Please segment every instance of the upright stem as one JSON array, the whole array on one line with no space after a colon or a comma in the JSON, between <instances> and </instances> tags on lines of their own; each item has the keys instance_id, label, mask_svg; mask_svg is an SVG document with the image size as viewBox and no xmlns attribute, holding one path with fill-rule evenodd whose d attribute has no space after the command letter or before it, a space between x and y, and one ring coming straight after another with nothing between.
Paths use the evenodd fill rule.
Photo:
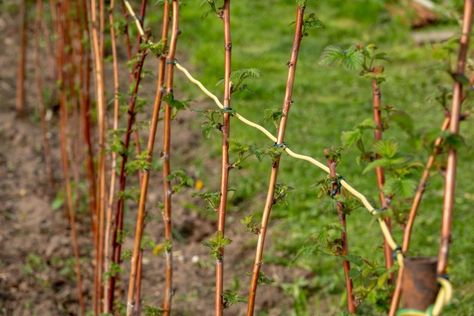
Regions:
<instances>
[{"instance_id":1,"label":"upright stem","mask_svg":"<svg viewBox=\"0 0 474 316\"><path fill-rule=\"evenodd\" d=\"M43 153L45 161L47 174L48 174L51 190L54 192L55 182L51 159L51 151L48 136L48 125L46 121L46 106L43 95L43 86L40 55L40 44L39 44L43 22L43 0L36 0L36 25L35 45L34 52L35 50L35 78L38 102L38 110L41 124L43 148Z\"/></svg>"},{"instance_id":2,"label":"upright stem","mask_svg":"<svg viewBox=\"0 0 474 316\"><path fill-rule=\"evenodd\" d=\"M225 53L224 76L224 107L222 131L222 148L221 169L220 202L218 210L218 223L217 232L223 236L225 232L225 223L227 207L228 186L230 165L229 164L229 143L230 127L231 85L231 67L232 45L231 37L230 14L230 0L225 0L222 15L224 26L224 47ZM220 248L218 257L216 260L216 279L215 302L215 315L223 315L223 310L224 264L224 248Z\"/></svg>"},{"instance_id":3,"label":"upright stem","mask_svg":"<svg viewBox=\"0 0 474 316\"><path fill-rule=\"evenodd\" d=\"M131 261L131 268L129 282L127 302L127 316L132 316L136 302L134 302L136 286L136 281L139 263L139 259L144 222L147 188L149 176L149 172L145 171L141 184L141 193L137 218L135 235L133 251ZM173 87L174 63L178 33L178 28L179 4L177 0L172 1L173 20L171 40L168 55L165 61L160 60L160 76L163 81L164 75L164 69L166 63L166 93L172 93ZM158 82L157 93L155 100L152 124L150 130L149 141L147 145L147 149L153 149L153 145L159 113L159 108L162 96L162 83ZM171 304L171 266L168 260L171 256L168 249L166 251L167 258L166 269L166 281L164 309L164 315L169 315ZM164 142L168 141L168 151L164 150L165 160L163 169L167 168L169 173L169 160L166 162L166 154L169 153L169 127L171 116L171 110L169 104L167 104L165 114L165 130L168 125L168 134L165 133ZM165 220L165 237L167 241L171 241L171 229L170 214L166 213L166 205L170 206L169 201L165 195L165 210L163 215ZM162 35L162 39L167 36L167 16L169 16L169 8L165 3ZM149 159L151 159L151 152L148 150ZM169 221L165 219L168 214ZM171 190L169 195L171 197Z\"/></svg>"},{"instance_id":4,"label":"upright stem","mask_svg":"<svg viewBox=\"0 0 474 316\"><path fill-rule=\"evenodd\" d=\"M441 150L441 146L443 138L439 137L434 141L434 146L425 166L416 191L411 207L408 220L404 229L402 252L406 254L409 249L411 234L416 216L426 188L430 174L431 169L435 161L437 156ZM402 284L402 280L404 271L404 267L399 267L395 289L393 293L392 298L389 316L394 316L398 307L401 296ZM449 126L450 117L446 117L443 122L441 129L444 132Z\"/></svg>"},{"instance_id":5,"label":"upright stem","mask_svg":"<svg viewBox=\"0 0 474 316\"><path fill-rule=\"evenodd\" d=\"M127 178L126 171L126 166L128 159L128 153L132 136L136 115L135 108L139 87L140 87L141 75L137 75L136 78L128 106L128 121L123 143L123 153L121 153L122 160L121 161L119 176L119 192L124 192L126 188L126 182ZM120 265L121 261L121 257L122 241L120 237L123 230L124 220L124 205L125 201L122 195L117 200L115 215L114 227L112 235L112 262L117 265ZM136 73L141 74L144 62L147 55L147 51L141 50L137 53L141 56L135 68ZM112 275L109 279L110 285L109 290L111 294L107 294L110 296L110 303L113 307L114 298L113 294L115 290L115 286L118 276Z\"/></svg>"},{"instance_id":6,"label":"upright stem","mask_svg":"<svg viewBox=\"0 0 474 316\"><path fill-rule=\"evenodd\" d=\"M376 141L380 141L382 139L383 129L383 125L381 115L381 91L376 79L372 79L373 105L373 111L374 119L376 126L374 133L374 137ZM385 182L385 178L384 171L383 167L376 167L375 170L377 179L377 183L379 192L379 198L381 203L381 207L385 209L389 207L387 200L383 191ZM393 266L392 250L386 240L384 238L384 251L386 268L389 269ZM391 228L391 222L390 218L385 218L384 220L390 230ZM378 71L377 69L373 71Z\"/></svg>"},{"instance_id":7,"label":"upright stem","mask_svg":"<svg viewBox=\"0 0 474 316\"><path fill-rule=\"evenodd\" d=\"M64 31L64 22L61 20L57 20L59 39L57 42L58 50L58 60L59 64L58 71L60 85L60 147L65 189L66 191L66 202L70 228L71 240L72 248L75 259L75 268L77 283L77 287L80 309L80 315L85 315L85 302L83 294L82 277L81 273L79 245L78 245L76 221L72 190L69 173L69 157L67 148L68 146L68 139L67 135L68 131L68 124L67 101L66 88L64 82L64 53L65 45L64 40L65 36ZM64 16L65 12L59 12L58 16ZM58 12L62 9L59 5Z\"/></svg>"},{"instance_id":8,"label":"upright stem","mask_svg":"<svg viewBox=\"0 0 474 316\"><path fill-rule=\"evenodd\" d=\"M113 74L114 96L113 132L118 131L119 111L119 94L120 90L119 79L118 61L115 30L114 15L115 1L111 0L109 7L109 25L113 64ZM107 206L105 232L104 250L105 264L105 269L106 273L110 271L111 266L110 262L110 258L112 215L112 209L114 204L116 175L116 166L117 154L113 151L110 158L112 158L111 165L111 173L109 187L109 198ZM111 305L111 294L113 297L113 292L110 291L110 282L108 281L104 283L104 313L110 313L113 309L113 305Z\"/></svg>"},{"instance_id":9,"label":"upright stem","mask_svg":"<svg viewBox=\"0 0 474 316\"><path fill-rule=\"evenodd\" d=\"M82 126L83 140L86 147L86 165L89 195L88 199L91 222L92 235L94 242L96 241L97 229L97 196L96 173L94 163L94 152L92 143L91 130L90 105L90 91L91 65L90 48L85 43L90 42L90 38L88 12L86 0L82 0L81 4L77 3L78 9L81 13L82 32L86 39L80 41L81 48L80 67L81 67L80 74L80 107ZM82 7L79 9L79 4Z\"/></svg>"},{"instance_id":10,"label":"upright stem","mask_svg":"<svg viewBox=\"0 0 474 316\"><path fill-rule=\"evenodd\" d=\"M452 216L454 205L457 162L457 148L450 147L448 154L445 183L443 211L441 231L440 247L438 257L438 266L437 270L440 275L445 274L448 263L449 247L451 239ZM474 0L465 0L464 5L464 14L462 28L462 33L460 41L460 48L457 62L456 73L459 76L463 76L465 71L467 54L468 53L469 41L472 25L472 17ZM459 135L459 130L462 100L463 94L463 83L456 81L453 87L453 98L452 102L450 123L449 130L452 135Z\"/></svg>"},{"instance_id":11,"label":"upright stem","mask_svg":"<svg viewBox=\"0 0 474 316\"><path fill-rule=\"evenodd\" d=\"M26 55L27 43L27 21L26 4L26 0L21 0L20 7L20 37L19 54L17 75L16 94L16 110L18 116L23 116L25 113L25 93L24 89L25 73Z\"/></svg>"},{"instance_id":12,"label":"upright stem","mask_svg":"<svg viewBox=\"0 0 474 316\"><path fill-rule=\"evenodd\" d=\"M164 127L163 134L163 171L162 169L164 200L163 218L165 229L165 241L167 245L165 251L165 285L163 303L163 316L169 316L171 312L172 298L172 276L173 272L172 251L172 224L171 220L172 212L171 198L172 194L172 189L169 178L170 172L171 138L171 105L168 103L165 104ZM167 61L166 94L173 94L174 67L177 42L179 31L179 0L172 0L172 29L170 45Z\"/></svg>"},{"instance_id":13,"label":"upright stem","mask_svg":"<svg viewBox=\"0 0 474 316\"><path fill-rule=\"evenodd\" d=\"M86 0L76 3L79 14L80 32L85 38L80 40L80 77L80 109L81 125L83 141L85 146L86 160L85 162L88 185L88 198L92 236L95 244L97 231L97 214L96 210L97 204L96 175L94 163L94 153L91 134L90 103L90 89L91 65L90 48L86 43L90 42L89 22L87 5Z\"/></svg>"},{"instance_id":14,"label":"upright stem","mask_svg":"<svg viewBox=\"0 0 474 316\"><path fill-rule=\"evenodd\" d=\"M153 106L153 110L150 127L146 152L148 153L148 162L151 163L153 158L153 154L157 128L163 95L165 89L164 85L165 79L166 62L167 58L166 53L163 52L159 59L156 92ZM137 216L143 215L146 216L146 204L150 173L150 169L147 169L142 172L140 195ZM140 248L138 259L135 301L135 310L138 315L140 313L141 277L143 250ZM163 10L162 27L161 42L165 48L167 47L169 26L169 16L170 10L168 1L163 2Z\"/></svg>"},{"instance_id":15,"label":"upright stem","mask_svg":"<svg viewBox=\"0 0 474 316\"><path fill-rule=\"evenodd\" d=\"M354 299L353 290L353 285L352 280L350 276L350 263L347 259L343 259L343 269L345 277L346 288L347 296L347 304L348 312L352 314L356 314L356 304ZM342 227L341 238L341 251L340 255L347 258L348 252L347 230L346 219L346 215L344 212L344 206L341 202L337 201L336 204L338 216ZM334 196L340 195L340 189L337 178L336 167L337 162L328 158L328 166L330 171L329 175L332 179L336 179L333 185L332 191L335 192Z\"/></svg>"},{"instance_id":16,"label":"upright stem","mask_svg":"<svg viewBox=\"0 0 474 316\"><path fill-rule=\"evenodd\" d=\"M105 114L106 107L105 100L105 91L102 44L103 36L100 32L100 21L103 15L102 11L97 12L96 4L96 0L91 0L92 36L93 48L95 67L98 127L99 139L98 181L97 206L97 218L96 251L96 262L94 282L94 309L95 315L99 315L101 311L102 285L103 252L104 215L106 202L106 189L105 142L106 123Z\"/></svg>"},{"instance_id":17,"label":"upright stem","mask_svg":"<svg viewBox=\"0 0 474 316\"><path fill-rule=\"evenodd\" d=\"M273 161L269 184L258 237L258 241L249 292L247 312L247 316L252 316L254 313L256 293L263 255L265 239L269 221L270 214L274 203L274 194L277 178L279 168L279 164L281 155L278 155ZM282 115L279 126L276 146L284 146L284 138L289 111L293 102L292 97L296 68L300 46L303 34L302 33L305 6L298 6L297 11L296 26L292 48L291 58L288 64L289 68L284 101L283 106Z\"/></svg>"}]
</instances>

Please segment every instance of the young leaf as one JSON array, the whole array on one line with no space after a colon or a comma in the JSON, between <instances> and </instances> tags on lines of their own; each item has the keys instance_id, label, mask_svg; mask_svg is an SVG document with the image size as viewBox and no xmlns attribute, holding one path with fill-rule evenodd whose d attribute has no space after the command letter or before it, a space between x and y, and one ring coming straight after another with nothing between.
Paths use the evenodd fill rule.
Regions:
<instances>
[{"instance_id":1,"label":"young leaf","mask_svg":"<svg viewBox=\"0 0 474 316\"><path fill-rule=\"evenodd\" d=\"M374 151L382 157L385 158L393 158L398 152L398 143L397 143L392 140L380 140L373 145Z\"/></svg>"},{"instance_id":2,"label":"young leaf","mask_svg":"<svg viewBox=\"0 0 474 316\"><path fill-rule=\"evenodd\" d=\"M213 236L203 243L205 246L209 248L212 256L218 260L222 259L221 249L230 244L232 241L228 238L223 235L222 232L216 232Z\"/></svg>"},{"instance_id":3,"label":"young leaf","mask_svg":"<svg viewBox=\"0 0 474 316\"><path fill-rule=\"evenodd\" d=\"M364 174L378 167L391 167L404 164L407 160L404 158L382 158L373 161L367 165L363 172Z\"/></svg>"},{"instance_id":4,"label":"young leaf","mask_svg":"<svg viewBox=\"0 0 474 316\"><path fill-rule=\"evenodd\" d=\"M384 188L385 193L388 195L394 195L402 197L411 197L415 190L417 185L416 181L412 180L413 179L399 178L389 178L386 182Z\"/></svg>"},{"instance_id":5,"label":"young leaf","mask_svg":"<svg viewBox=\"0 0 474 316\"><path fill-rule=\"evenodd\" d=\"M353 45L347 49L343 49L339 47L335 46L329 46L325 48L320 58L320 65L333 65L340 66L340 65L349 70L353 70L361 68L364 62L364 56L362 52L357 47Z\"/></svg>"},{"instance_id":6,"label":"young leaf","mask_svg":"<svg viewBox=\"0 0 474 316\"><path fill-rule=\"evenodd\" d=\"M342 132L341 139L342 145L345 147L350 147L355 143L361 139L362 135L361 131L358 129L355 130Z\"/></svg>"}]
</instances>

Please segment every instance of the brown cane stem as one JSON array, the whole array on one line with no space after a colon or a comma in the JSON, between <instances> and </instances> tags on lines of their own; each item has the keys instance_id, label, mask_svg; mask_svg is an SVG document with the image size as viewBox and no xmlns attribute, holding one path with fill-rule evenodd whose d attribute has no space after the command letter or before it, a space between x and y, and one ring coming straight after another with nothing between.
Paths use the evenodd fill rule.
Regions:
<instances>
[{"instance_id":1,"label":"brown cane stem","mask_svg":"<svg viewBox=\"0 0 474 316\"><path fill-rule=\"evenodd\" d=\"M218 211L218 225L217 229L218 233L224 236L225 230L225 224L227 205L228 186L230 165L229 164L229 146L230 124L230 114L229 112L231 104L231 60L232 48L230 22L230 0L225 0L222 12L222 16L224 23L224 47L225 53L224 76L224 105L225 109L223 114L222 137L221 179L220 190L220 201ZM224 264L223 260L224 254L224 248L220 248L218 257L216 260L216 279L215 302L215 315L222 315L223 311Z\"/></svg>"},{"instance_id":2,"label":"brown cane stem","mask_svg":"<svg viewBox=\"0 0 474 316\"><path fill-rule=\"evenodd\" d=\"M381 115L381 91L376 79L372 79L373 105L373 109L374 121L376 125L374 132L374 137L376 141L380 141L382 139L383 131L383 125ZM377 179L377 183L379 192L379 197L381 204L382 209L388 208L388 202L383 191L385 182L384 168L380 167L376 167L375 170ZM385 262L387 270L391 268L393 264L392 250L386 240L384 238L384 250ZM391 222L390 218L385 218L384 220L386 223L388 228L391 230ZM378 69L375 69L374 72L379 71ZM379 159L378 155L376 158Z\"/></svg>"},{"instance_id":3,"label":"brown cane stem","mask_svg":"<svg viewBox=\"0 0 474 316\"><path fill-rule=\"evenodd\" d=\"M449 148L446 171L443 209L440 246L438 257L438 266L437 270L439 275L445 274L448 263L449 247L451 240L452 214L454 206L457 162L457 149L453 147ZM456 70L456 74L460 77L464 76L470 36L472 26L473 0L465 0L464 5L464 14L462 26L462 34L460 40L460 46ZM453 95L449 130L452 135L458 135L459 131L461 110L463 94L463 83L455 80L453 88Z\"/></svg>"},{"instance_id":4,"label":"brown cane stem","mask_svg":"<svg viewBox=\"0 0 474 316\"><path fill-rule=\"evenodd\" d=\"M427 185L431 169L439 152L440 152L443 139L442 137L438 137L435 141L432 151L428 159L419 182L411 207L408 219L404 231L402 248L402 252L406 254L408 252L410 243L411 235L415 219ZM404 271L404 267L399 267L395 290L393 292L389 316L394 316L398 307L401 297L402 283L402 279ZM441 129L444 132L449 126L450 117L446 117L443 122Z\"/></svg>"},{"instance_id":5,"label":"brown cane stem","mask_svg":"<svg viewBox=\"0 0 474 316\"><path fill-rule=\"evenodd\" d=\"M350 276L350 263L347 259L343 259L343 268L345 279L346 288L347 296L347 304L348 312L352 314L356 314L356 306L353 293L353 285L352 280ZM349 253L347 237L347 232L346 215L344 211L344 206L342 202L337 201L336 204L338 216L342 227L341 238L341 251L340 256L346 257ZM328 159L328 166L330 171L329 175L331 179L334 179L333 187L331 192L335 192L334 197L340 194L340 186L337 182L336 161ZM328 157L330 155L325 155Z\"/></svg>"},{"instance_id":6,"label":"brown cane stem","mask_svg":"<svg viewBox=\"0 0 474 316\"><path fill-rule=\"evenodd\" d=\"M272 166L270 179L262 219L261 226L259 232L255 258L250 286L248 299L247 316L251 316L254 314L256 293L260 271L262 263L265 239L271 211L274 201L274 194L277 178L279 168L279 164L281 155L278 155L274 160ZM305 6L298 6L296 17L296 26L293 43L290 62L288 64L289 68L284 101L283 106L282 115L279 126L276 146L284 146L283 142L285 133L288 116L292 101L293 88L295 79L296 66L301 42L303 34L302 33Z\"/></svg>"}]
</instances>

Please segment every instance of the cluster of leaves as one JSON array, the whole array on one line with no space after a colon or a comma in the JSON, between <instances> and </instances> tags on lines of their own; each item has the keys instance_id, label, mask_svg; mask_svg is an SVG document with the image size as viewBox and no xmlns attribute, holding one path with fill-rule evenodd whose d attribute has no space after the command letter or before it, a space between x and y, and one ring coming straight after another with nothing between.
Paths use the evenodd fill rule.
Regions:
<instances>
[{"instance_id":1,"label":"cluster of leaves","mask_svg":"<svg viewBox=\"0 0 474 316\"><path fill-rule=\"evenodd\" d=\"M358 45L352 45L347 48L343 48L333 45L326 47L321 55L319 63L326 66L330 65L341 66L349 70L359 70L361 76L372 79L376 79L377 83L381 83L385 80L383 67L377 66L374 64L378 61L387 61L388 59L386 53L382 52L377 52L377 48L373 43L366 46Z\"/></svg>"},{"instance_id":2,"label":"cluster of leaves","mask_svg":"<svg viewBox=\"0 0 474 316\"><path fill-rule=\"evenodd\" d=\"M224 6L224 0L204 0L201 2L201 6L208 5L209 7L208 11L206 11L203 15L203 17L207 17L211 13L217 15L215 16L221 17L223 8Z\"/></svg>"},{"instance_id":3,"label":"cluster of leaves","mask_svg":"<svg viewBox=\"0 0 474 316\"><path fill-rule=\"evenodd\" d=\"M145 150L138 154L135 158L135 159L127 161L125 168L127 173L129 174L133 174L139 171L145 171L149 170L151 165L150 161L150 157L149 153Z\"/></svg>"},{"instance_id":4,"label":"cluster of leaves","mask_svg":"<svg viewBox=\"0 0 474 316\"><path fill-rule=\"evenodd\" d=\"M302 35L304 36L308 36L309 34L309 30L314 29L323 28L324 26L323 22L313 13L312 13L305 15L305 16L303 20Z\"/></svg>"},{"instance_id":5,"label":"cluster of leaves","mask_svg":"<svg viewBox=\"0 0 474 316\"><path fill-rule=\"evenodd\" d=\"M261 74L259 69L255 68L245 68L232 71L230 78L231 80L231 93L241 92L245 90L250 90L249 85L245 82L249 79L256 79L260 78ZM217 83L217 85L222 85L224 82L224 78Z\"/></svg>"},{"instance_id":6,"label":"cluster of leaves","mask_svg":"<svg viewBox=\"0 0 474 316\"><path fill-rule=\"evenodd\" d=\"M259 272L257 280L257 284L260 285L269 285L273 283L274 281L271 277L267 276L264 272L260 271Z\"/></svg>"},{"instance_id":7,"label":"cluster of leaves","mask_svg":"<svg viewBox=\"0 0 474 316\"><path fill-rule=\"evenodd\" d=\"M129 188L128 186L125 190L121 191L118 192L118 198L124 200L128 200L136 202L138 202L140 195L140 191L138 187L134 186L130 186Z\"/></svg>"},{"instance_id":8,"label":"cluster of leaves","mask_svg":"<svg viewBox=\"0 0 474 316\"><path fill-rule=\"evenodd\" d=\"M207 203L207 209L216 211L219 205L220 199L220 191L216 191L212 192L199 192L193 193L193 196L198 197L203 200Z\"/></svg>"},{"instance_id":9,"label":"cluster of leaves","mask_svg":"<svg viewBox=\"0 0 474 316\"><path fill-rule=\"evenodd\" d=\"M159 316L163 315L164 311L162 308L149 305L144 305L143 308L143 312L145 316Z\"/></svg>"},{"instance_id":10,"label":"cluster of leaves","mask_svg":"<svg viewBox=\"0 0 474 316\"><path fill-rule=\"evenodd\" d=\"M276 129L277 128L278 128L279 123L283 115L282 109L274 108L272 109L265 109L264 112L264 118L265 120L273 123Z\"/></svg>"},{"instance_id":11,"label":"cluster of leaves","mask_svg":"<svg viewBox=\"0 0 474 316\"><path fill-rule=\"evenodd\" d=\"M192 188L194 184L194 180L192 177L188 176L184 170L178 169L173 171L170 175L168 175L167 179L172 182L172 190L175 194L184 188Z\"/></svg>"},{"instance_id":12,"label":"cluster of leaves","mask_svg":"<svg viewBox=\"0 0 474 316\"><path fill-rule=\"evenodd\" d=\"M201 129L202 133L205 138L210 138L212 132L215 131L221 131L222 129L222 111L217 109L208 109L201 112L200 113L204 116L204 120L201 124Z\"/></svg>"},{"instance_id":13,"label":"cluster of leaves","mask_svg":"<svg viewBox=\"0 0 474 316\"><path fill-rule=\"evenodd\" d=\"M287 205L287 199L288 193L294 189L294 188L285 184L279 183L277 183L275 187L274 193L273 202L274 205L281 204Z\"/></svg>"},{"instance_id":14,"label":"cluster of leaves","mask_svg":"<svg viewBox=\"0 0 474 316\"><path fill-rule=\"evenodd\" d=\"M209 247L211 256L218 260L222 260L222 255L221 251L225 246L229 245L232 241L228 238L223 235L222 232L216 232L215 234L206 241L203 242L204 246Z\"/></svg>"},{"instance_id":15,"label":"cluster of leaves","mask_svg":"<svg viewBox=\"0 0 474 316\"><path fill-rule=\"evenodd\" d=\"M161 40L155 43L150 41L142 43L141 46L141 48L145 50L149 50L154 56L159 57L166 53L166 47L163 41Z\"/></svg>"},{"instance_id":16,"label":"cluster of leaves","mask_svg":"<svg viewBox=\"0 0 474 316\"><path fill-rule=\"evenodd\" d=\"M250 145L244 144L234 140L230 141L230 153L232 157L236 157L234 161L231 163L231 167L234 168L241 169L245 161L251 157L255 157L259 161L263 159L264 152L255 145Z\"/></svg>"},{"instance_id":17,"label":"cluster of leaves","mask_svg":"<svg viewBox=\"0 0 474 316\"><path fill-rule=\"evenodd\" d=\"M245 227L247 231L252 233L258 235L260 231L260 229L257 223L255 222L254 217L253 215L246 215L241 221L241 222Z\"/></svg>"},{"instance_id":18,"label":"cluster of leaves","mask_svg":"<svg viewBox=\"0 0 474 316\"><path fill-rule=\"evenodd\" d=\"M176 117L179 111L183 110L188 108L188 101L184 101L176 99L175 98L173 93L168 93L163 97L163 101L170 106L172 110L171 117L173 119Z\"/></svg>"},{"instance_id":19,"label":"cluster of leaves","mask_svg":"<svg viewBox=\"0 0 474 316\"><path fill-rule=\"evenodd\" d=\"M224 291L223 296L223 307L225 308L229 308L229 307L238 303L244 303L246 302L246 298L242 296L239 295L240 283L238 279L234 277L232 287L229 289Z\"/></svg>"},{"instance_id":20,"label":"cluster of leaves","mask_svg":"<svg viewBox=\"0 0 474 316\"><path fill-rule=\"evenodd\" d=\"M108 270L104 275L105 280L106 280L112 277L119 276L122 271L120 265L114 262L111 262Z\"/></svg>"}]
</instances>

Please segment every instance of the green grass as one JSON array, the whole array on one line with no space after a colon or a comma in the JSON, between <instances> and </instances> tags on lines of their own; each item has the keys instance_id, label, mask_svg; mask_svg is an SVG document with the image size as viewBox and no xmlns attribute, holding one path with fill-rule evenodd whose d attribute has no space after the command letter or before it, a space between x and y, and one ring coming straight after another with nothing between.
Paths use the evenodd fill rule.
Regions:
<instances>
[{"instance_id":1,"label":"green grass","mask_svg":"<svg viewBox=\"0 0 474 316\"><path fill-rule=\"evenodd\" d=\"M293 150L323 159L322 151L326 147L340 145L340 132L351 129L358 123L372 116L370 82L359 77L356 73L337 68L319 66L318 61L325 46L374 43L390 56L390 62L384 63L388 80L382 85L383 105L392 105L409 113L415 119L417 135L423 135L437 129L443 118L441 107L433 100L440 86L450 87L452 81L434 55L440 49L432 45L417 46L411 40L409 27L397 20L392 20L384 8L383 1L368 0L310 2L307 11L316 13L325 25L324 29L311 30L309 36L304 38L298 65L293 104L289 118L286 142ZM337 222L335 212L329 204L316 199L315 183L324 176L321 171L304 162L294 160L284 154L279 181L293 187L286 205L274 207L269 236L272 247L266 252L266 262L306 268L314 273L314 278L303 284L297 283L285 292L296 301L290 312L296 315L317 315L320 307L330 315L339 315L344 308L342 273L338 258L320 253L292 260L311 236L322 232L324 225ZM251 91L233 95L233 109L275 131L273 124L264 120L265 109L281 107L286 82L287 68L294 28L295 10L294 1L273 0L269 1L232 1L233 69L258 68L261 72L261 78L249 82ZM473 276L474 245L470 233L474 223L471 206L474 196L474 184L470 180L474 167L469 162L473 156L473 148L469 145L460 148L458 179L449 272L455 288L455 297L444 315L474 315ZM224 87L215 85L223 76L223 46L222 21L211 14L205 19L206 6L200 6L200 1L186 1L182 7L181 34L178 46L178 59L192 71L194 75L220 97ZM246 214L261 212L271 164L268 158L260 162L256 160L248 162L245 169L231 172L231 187L236 189L231 212ZM437 255L444 180L436 173L431 181L416 224L411 254L427 256ZM379 263L383 261L379 226L363 208L359 208L348 217L351 252ZM374 173L363 174L364 165L356 165L356 151L344 152L338 171L351 183L375 201L377 196ZM383 137L397 139L403 152L423 162L427 159L427 153L420 141L415 141L393 124ZM231 140L263 147L270 144L260 133L232 120ZM207 102L196 88L179 75L176 84L177 93L196 100L193 104ZM216 132L206 144L209 157L219 157L220 136ZM376 308L379 296L364 301L360 314L374 315L382 313ZM472 141L474 132L469 122L463 123L462 133L468 145ZM451 22L446 22L443 27L458 27ZM336 305L332 308L322 306L329 302ZM394 233L400 242L400 228ZM204 179L215 184L215 179ZM245 203L234 202L245 198Z\"/></svg>"}]
</instances>

